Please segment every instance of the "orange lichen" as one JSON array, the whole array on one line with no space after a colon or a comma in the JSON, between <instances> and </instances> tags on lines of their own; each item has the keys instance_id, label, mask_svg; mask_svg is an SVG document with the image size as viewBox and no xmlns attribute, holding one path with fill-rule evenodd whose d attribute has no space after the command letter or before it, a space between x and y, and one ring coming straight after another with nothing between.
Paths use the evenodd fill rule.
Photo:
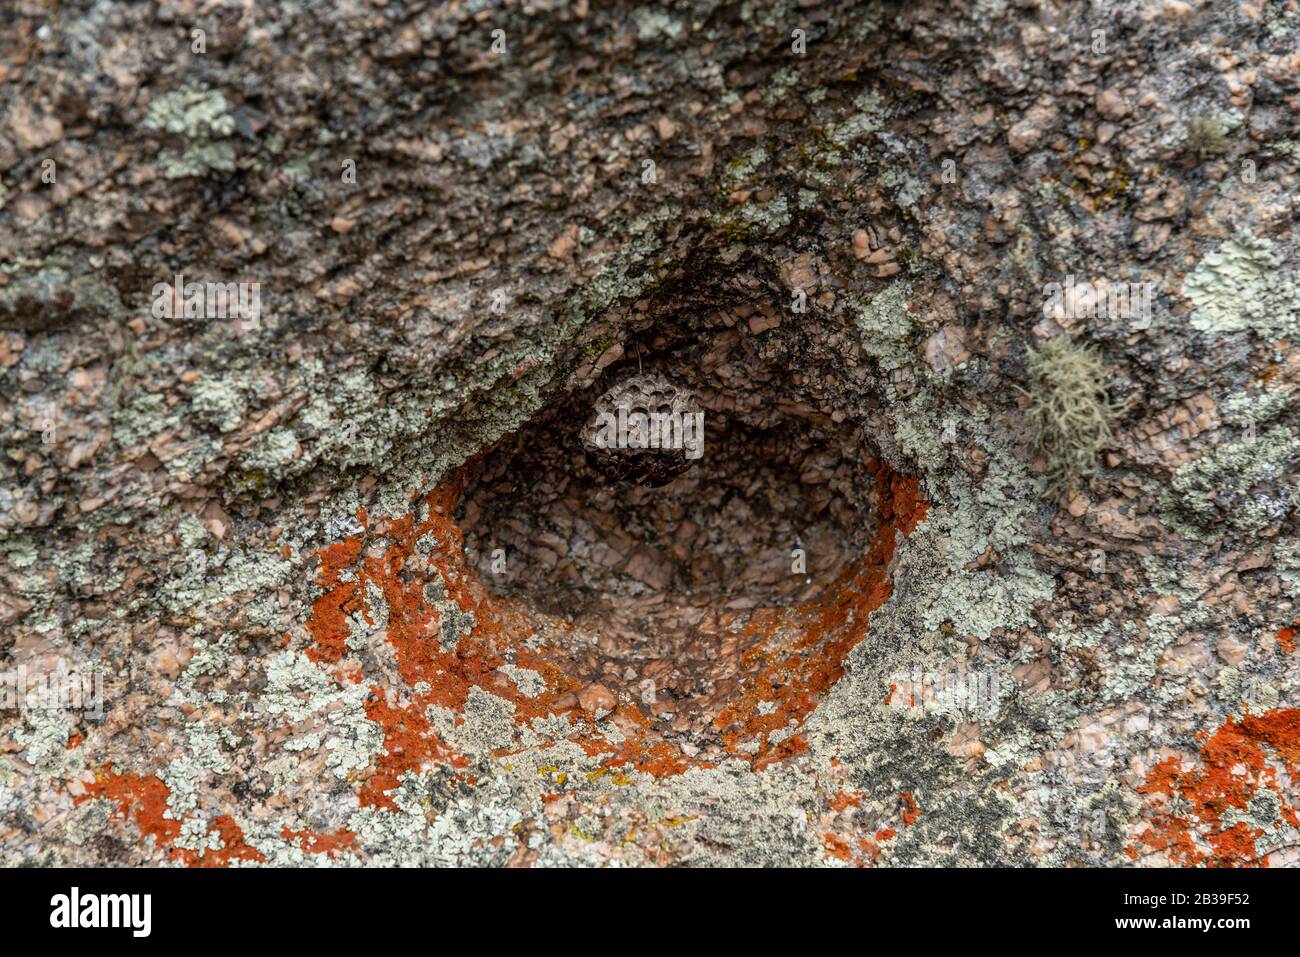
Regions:
<instances>
[{"instance_id":1,"label":"orange lichen","mask_svg":"<svg viewBox=\"0 0 1300 957\"><path fill-rule=\"evenodd\" d=\"M603 763L606 768L615 768L627 765L656 777L667 777L683 773L693 765L678 748L667 742L647 743L638 725L644 724L644 719L638 712L637 717L642 720L629 722L632 732L620 746L608 745L601 747L594 739L579 743L591 754L599 753L603 750L613 750L616 755Z\"/></svg>"},{"instance_id":2,"label":"orange lichen","mask_svg":"<svg viewBox=\"0 0 1300 957\"><path fill-rule=\"evenodd\" d=\"M846 862L852 860L852 851L850 845L845 841L841 839L831 832L824 832L823 839L827 853Z\"/></svg>"},{"instance_id":3,"label":"orange lichen","mask_svg":"<svg viewBox=\"0 0 1300 957\"><path fill-rule=\"evenodd\" d=\"M146 837L152 836L159 847L170 845L180 834L180 822L164 816L171 790L156 776L141 776L128 773L114 774L109 767L104 774L97 774L95 780L86 785L86 794L78 799L78 803L91 798L103 798L117 803L119 812L134 819L142 835Z\"/></svg>"},{"instance_id":4,"label":"orange lichen","mask_svg":"<svg viewBox=\"0 0 1300 957\"><path fill-rule=\"evenodd\" d=\"M866 558L848 567L822 596L794 608L759 611L748 627L758 640L751 641L742 661L750 672L745 692L728 703L714 721L728 750L742 754L746 742L760 741L754 764L757 770L807 748L800 738L788 738L775 745L770 740L771 733L802 723L844 672L844 663L851 649L866 636L869 615L886 602L890 592L889 566L900 534L906 537L924 518L926 509L916 480L899 476L878 462L876 468L880 522Z\"/></svg>"},{"instance_id":5,"label":"orange lichen","mask_svg":"<svg viewBox=\"0 0 1300 957\"><path fill-rule=\"evenodd\" d=\"M351 848L355 841L357 835L349 830L343 829L331 834L325 834L304 830L292 830L286 826L281 829L281 835L285 840L297 845L304 852L316 854L326 854L331 858L336 858L343 852Z\"/></svg>"},{"instance_id":6,"label":"orange lichen","mask_svg":"<svg viewBox=\"0 0 1300 957\"><path fill-rule=\"evenodd\" d=\"M361 805L395 809L396 805L387 793L397 787L403 774L434 760L444 760L456 767L463 768L468 764L466 759L441 746L426 717L416 708L399 708L390 706L383 701L381 688L371 687L375 696L366 702L365 709L368 717L384 730L384 747L376 770L362 788L359 797Z\"/></svg>"},{"instance_id":7,"label":"orange lichen","mask_svg":"<svg viewBox=\"0 0 1300 957\"><path fill-rule=\"evenodd\" d=\"M863 810L867 795L860 792L840 789L832 795L827 805L831 813L822 818L822 824L835 823L837 830L824 830L820 833L828 855L860 867L874 866L882 852L882 845L897 838L897 830L893 827L882 827L879 820L869 824L866 819L869 813ZM921 811L909 792L901 792L898 811L904 827L911 826L919 817ZM833 759L832 773L840 766Z\"/></svg>"},{"instance_id":8,"label":"orange lichen","mask_svg":"<svg viewBox=\"0 0 1300 957\"><path fill-rule=\"evenodd\" d=\"M512 703L516 723L553 715L567 716L572 732L568 737L610 769L627 766L661 778L695 767L709 767L654 731L652 720L635 705L620 702L611 718L623 733L612 742L574 702L584 683L568 672L565 657L527 643L534 630L533 610L490 595L482 582L466 567L461 532L450 516L463 490L463 472L424 497L404 518L372 520L363 508L356 513L363 530L315 552L315 582L321 589L305 625L307 655L342 685L371 680L371 695L364 704L367 717L383 730L383 750L356 783L361 806L395 808L391 795L404 775L439 763L465 773L469 761L449 748L434 731L427 710L434 706L462 713L475 686ZM876 464L880 525L866 556L844 572L823 596L797 607L764 611L734 622L744 638L745 692L726 705L714 722L728 751L748 756L756 770L808 751L808 741L789 730L801 724L843 674L846 655L865 637L868 617L888 599L888 569L898 537L910 533L926 514L917 483ZM234 860L263 861L263 855L246 843L242 829L229 814L214 818L208 832L219 837L222 849L199 852L174 847L182 823L165 815L170 791L158 776L103 773L78 798L106 797L174 859L192 866L223 866ZM384 633L405 688L387 688L347 647L354 619L378 624L366 598L377 590L387 606ZM285 828L281 835L309 853L341 854L354 846L355 835L346 830L327 835ZM508 663L540 674L545 688L527 696L501 668ZM853 857L850 844L836 837L831 853ZM858 840L859 846L872 862L880 851L874 842ZM459 610L457 626L444 628L443 616Z\"/></svg>"},{"instance_id":9,"label":"orange lichen","mask_svg":"<svg viewBox=\"0 0 1300 957\"><path fill-rule=\"evenodd\" d=\"M849 806L860 807L863 799L861 795L851 795L842 790L838 790L830 802L831 809L837 811L843 810Z\"/></svg>"},{"instance_id":10,"label":"orange lichen","mask_svg":"<svg viewBox=\"0 0 1300 957\"><path fill-rule=\"evenodd\" d=\"M462 713L473 686L511 702L517 724L552 715L567 715L574 732L570 738L609 767L629 766L661 778L703 765L654 732L650 719L634 705L620 704L613 718L624 734L616 744L597 732L573 701L583 682L568 672L566 658L525 644L535 625L531 609L492 595L465 564L462 533L450 516L463 491L463 472L424 497L410 516L373 523L360 512L364 532L318 551L317 584L323 588L307 626L310 657L355 681L361 676L344 668L350 617L360 614L371 620L363 596L377 588L387 605L386 641L392 648L410 700L402 706L371 702L366 711L385 728L385 755L360 792L362 802L385 807L401 775L434 761L465 765L437 742L424 713L430 704ZM798 607L761 611L737 623L744 648L745 691L723 707L714 722L728 752L748 755L756 770L806 751L808 742L788 729L801 724L843 674L846 655L865 636L868 617L889 597L888 569L899 534L907 535L925 516L916 480L900 477L878 462L875 468L881 522L867 556L846 571L825 595ZM539 673L545 686L541 694L525 695L501 669L507 662ZM472 617L473 625L450 637L442 633L442 619L449 609ZM430 581L441 585L432 603L425 589Z\"/></svg>"},{"instance_id":11,"label":"orange lichen","mask_svg":"<svg viewBox=\"0 0 1300 957\"><path fill-rule=\"evenodd\" d=\"M1276 636L1280 647L1283 652L1290 654L1295 652L1295 647L1296 627L1285 627L1280 629Z\"/></svg>"},{"instance_id":12,"label":"orange lichen","mask_svg":"<svg viewBox=\"0 0 1300 957\"><path fill-rule=\"evenodd\" d=\"M314 603L307 627L316 643L306 652L310 658L319 663L338 661L346 651L345 641L349 634L348 617L360 608L362 591L358 581L339 583L340 574L356 561L363 543L362 536L352 536L317 553L320 562L316 583L326 590Z\"/></svg>"},{"instance_id":13,"label":"orange lichen","mask_svg":"<svg viewBox=\"0 0 1300 957\"><path fill-rule=\"evenodd\" d=\"M903 805L901 814L903 822L905 826L911 826L920 818L921 811L911 792L900 792L899 797Z\"/></svg>"},{"instance_id":14,"label":"orange lichen","mask_svg":"<svg viewBox=\"0 0 1300 957\"><path fill-rule=\"evenodd\" d=\"M225 815L215 818L207 830L209 834L216 833L223 846L218 850L205 849L201 854L189 849L171 847L181 832L181 821L165 816L171 791L156 775L144 776L127 773L114 773L107 769L87 785L85 794L76 799L76 804L94 798L103 798L117 803L119 812L133 819L143 836L153 836L157 848L170 848L170 858L192 867L223 867L233 860L264 861L264 856L245 842L243 832L231 816Z\"/></svg>"},{"instance_id":15,"label":"orange lichen","mask_svg":"<svg viewBox=\"0 0 1300 957\"><path fill-rule=\"evenodd\" d=\"M1198 767L1185 768L1180 756L1167 757L1153 768L1138 793L1150 795L1149 826L1128 846L1129 857L1136 859L1143 849L1163 853L1171 862L1186 866L1266 866L1267 861L1257 850L1257 841L1265 832L1265 828L1232 817L1246 813L1252 800L1267 789L1277 795L1282 822L1300 826L1294 795L1300 780L1300 710L1288 709L1228 721L1203 742ZM1286 775L1286 785L1278 781L1279 770Z\"/></svg>"}]
</instances>

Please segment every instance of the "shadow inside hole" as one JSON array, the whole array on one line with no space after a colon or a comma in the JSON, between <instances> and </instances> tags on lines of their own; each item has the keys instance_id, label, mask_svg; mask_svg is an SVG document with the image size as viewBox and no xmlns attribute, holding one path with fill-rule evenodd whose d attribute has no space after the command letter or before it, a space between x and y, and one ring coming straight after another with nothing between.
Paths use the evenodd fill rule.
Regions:
<instances>
[{"instance_id":1,"label":"shadow inside hole","mask_svg":"<svg viewBox=\"0 0 1300 957\"><path fill-rule=\"evenodd\" d=\"M580 433L590 416L595 390L576 394L549 409L491 451L471 469L458 516L470 558L490 590L604 634L669 645L700 626L710 614L780 607L814 598L866 549L875 524L870 450L850 426L828 428L790 414L758 428L733 413L709 408L704 402L704 454L684 473L656 489L614 480L591 466Z\"/></svg>"}]
</instances>

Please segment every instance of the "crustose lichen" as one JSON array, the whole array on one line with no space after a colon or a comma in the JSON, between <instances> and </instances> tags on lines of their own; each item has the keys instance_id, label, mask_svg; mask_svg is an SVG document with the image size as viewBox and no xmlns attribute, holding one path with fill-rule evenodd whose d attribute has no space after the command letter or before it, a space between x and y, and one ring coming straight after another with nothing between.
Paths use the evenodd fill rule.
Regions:
<instances>
[{"instance_id":1,"label":"crustose lichen","mask_svg":"<svg viewBox=\"0 0 1300 957\"><path fill-rule=\"evenodd\" d=\"M1066 335L1059 335L1045 341L1039 348L1028 352L1028 368L1031 378L1028 415L1037 448L1046 456L1049 491L1058 493L1069 487L1077 477L1093 467L1100 449L1111 440L1111 424L1123 410L1124 404L1114 402L1107 393L1105 364L1099 354L1091 347L1075 343Z\"/></svg>"}]
</instances>

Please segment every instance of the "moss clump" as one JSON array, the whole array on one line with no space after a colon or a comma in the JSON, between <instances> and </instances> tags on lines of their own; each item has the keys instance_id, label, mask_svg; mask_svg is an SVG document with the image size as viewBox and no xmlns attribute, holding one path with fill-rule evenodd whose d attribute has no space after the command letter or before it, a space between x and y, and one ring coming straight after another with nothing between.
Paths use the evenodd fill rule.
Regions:
<instances>
[{"instance_id":1,"label":"moss clump","mask_svg":"<svg viewBox=\"0 0 1300 957\"><path fill-rule=\"evenodd\" d=\"M1111 440L1111 424L1123 410L1123 404L1112 402L1106 390L1106 370L1103 360L1093 348L1075 343L1068 336L1059 335L1044 342L1038 350L1029 350L1028 367L1031 378L1029 417L1036 444L1047 460L1048 490L1055 494L1067 489L1076 478L1093 467L1100 449Z\"/></svg>"}]
</instances>

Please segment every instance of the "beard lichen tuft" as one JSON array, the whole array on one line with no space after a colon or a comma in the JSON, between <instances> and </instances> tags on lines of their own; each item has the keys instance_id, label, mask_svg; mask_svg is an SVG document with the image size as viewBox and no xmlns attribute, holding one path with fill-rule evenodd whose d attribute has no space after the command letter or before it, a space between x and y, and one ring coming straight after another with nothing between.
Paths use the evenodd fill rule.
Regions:
<instances>
[{"instance_id":1,"label":"beard lichen tuft","mask_svg":"<svg viewBox=\"0 0 1300 957\"><path fill-rule=\"evenodd\" d=\"M1197 114L1188 121L1185 150L1202 162L1223 156L1230 152L1232 147L1228 123L1223 117L1207 114Z\"/></svg>"},{"instance_id":2,"label":"beard lichen tuft","mask_svg":"<svg viewBox=\"0 0 1300 957\"><path fill-rule=\"evenodd\" d=\"M1083 474L1094 466L1099 452L1112 438L1111 425L1123 410L1124 404L1113 401L1106 390L1106 366L1094 348L1076 343L1066 335L1059 335L1045 341L1037 350L1030 350L1027 359L1031 382L1028 415L1036 445L1047 460L1048 491L1055 495L1067 489Z\"/></svg>"}]
</instances>

